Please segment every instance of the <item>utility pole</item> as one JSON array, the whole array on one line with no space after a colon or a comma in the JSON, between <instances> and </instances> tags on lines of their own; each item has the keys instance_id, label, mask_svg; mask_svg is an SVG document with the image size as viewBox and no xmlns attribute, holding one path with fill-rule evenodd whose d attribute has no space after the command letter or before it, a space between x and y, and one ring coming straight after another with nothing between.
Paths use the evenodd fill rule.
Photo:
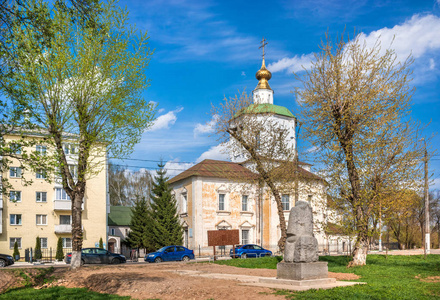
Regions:
<instances>
[{"instance_id":1,"label":"utility pole","mask_svg":"<svg viewBox=\"0 0 440 300\"><path fill-rule=\"evenodd\" d=\"M424 186L425 214L425 244L424 255L426 260L426 255L430 253L430 237L429 216L429 192L428 171L428 154L426 144L426 140L424 140L424 182Z\"/></svg>"}]
</instances>

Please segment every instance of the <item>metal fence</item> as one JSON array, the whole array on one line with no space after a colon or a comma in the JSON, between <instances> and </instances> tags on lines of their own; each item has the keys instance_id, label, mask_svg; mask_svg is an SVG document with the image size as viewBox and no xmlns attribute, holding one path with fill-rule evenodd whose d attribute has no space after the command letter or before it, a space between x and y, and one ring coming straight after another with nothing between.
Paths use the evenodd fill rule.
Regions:
<instances>
[{"instance_id":1,"label":"metal fence","mask_svg":"<svg viewBox=\"0 0 440 300\"><path fill-rule=\"evenodd\" d=\"M32 248L29 248L25 249L25 261L31 263L36 262L47 263L51 263L56 261L56 248L45 248L41 249L42 257L43 258L37 259L35 257L35 249L31 247ZM72 252L72 248L63 248L63 254L65 258L66 254Z\"/></svg>"}]
</instances>

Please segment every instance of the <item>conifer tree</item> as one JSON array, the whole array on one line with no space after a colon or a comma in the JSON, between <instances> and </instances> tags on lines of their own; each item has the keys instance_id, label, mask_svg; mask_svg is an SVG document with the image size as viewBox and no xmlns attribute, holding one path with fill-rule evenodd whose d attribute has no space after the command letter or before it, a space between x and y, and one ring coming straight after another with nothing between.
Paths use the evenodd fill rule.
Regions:
<instances>
[{"instance_id":1,"label":"conifer tree","mask_svg":"<svg viewBox=\"0 0 440 300\"><path fill-rule=\"evenodd\" d=\"M60 236L57 243L56 256L56 260L61 261L64 259L63 247L62 243L62 239Z\"/></svg>"},{"instance_id":2,"label":"conifer tree","mask_svg":"<svg viewBox=\"0 0 440 300\"><path fill-rule=\"evenodd\" d=\"M150 208L150 214L152 222L151 233L152 234L151 239L152 244L157 249L169 245L182 245L183 241L183 230L177 215L177 207L175 198L171 193L171 189L168 184L168 178L166 175L166 171L164 168L164 163L162 162L158 164L160 170L156 171L157 175L153 184Z\"/></svg>"},{"instance_id":3,"label":"conifer tree","mask_svg":"<svg viewBox=\"0 0 440 300\"><path fill-rule=\"evenodd\" d=\"M99 241L99 248L104 248L102 237L101 237Z\"/></svg>"},{"instance_id":4,"label":"conifer tree","mask_svg":"<svg viewBox=\"0 0 440 300\"><path fill-rule=\"evenodd\" d=\"M37 236L36 241L35 251L34 255L35 259L42 259L41 245L41 241L39 237L40 236Z\"/></svg>"},{"instance_id":5,"label":"conifer tree","mask_svg":"<svg viewBox=\"0 0 440 300\"><path fill-rule=\"evenodd\" d=\"M130 246L132 248L142 248L148 251L153 250L149 242L149 229L151 222L149 221L148 204L144 196L136 201L135 205L132 209L132 216L131 220L130 231L127 237L126 241Z\"/></svg>"},{"instance_id":6,"label":"conifer tree","mask_svg":"<svg viewBox=\"0 0 440 300\"><path fill-rule=\"evenodd\" d=\"M16 256L20 257L20 255L18 247L18 244L15 240L13 253L13 257L15 260L19 260L15 258L18 257Z\"/></svg>"}]
</instances>

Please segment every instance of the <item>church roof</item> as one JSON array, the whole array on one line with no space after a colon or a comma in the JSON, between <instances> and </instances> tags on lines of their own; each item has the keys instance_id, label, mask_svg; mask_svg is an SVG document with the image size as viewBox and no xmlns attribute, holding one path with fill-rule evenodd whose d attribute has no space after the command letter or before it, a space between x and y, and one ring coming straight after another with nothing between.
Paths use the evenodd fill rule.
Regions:
<instances>
[{"instance_id":1,"label":"church roof","mask_svg":"<svg viewBox=\"0 0 440 300\"><path fill-rule=\"evenodd\" d=\"M290 111L289 109L285 107L267 103L262 103L264 104L252 104L245 108L244 108L235 114L235 118L242 114L262 114L267 113L276 114L292 118L294 118L294 116Z\"/></svg>"},{"instance_id":2,"label":"church roof","mask_svg":"<svg viewBox=\"0 0 440 300\"><path fill-rule=\"evenodd\" d=\"M241 165L233 162L206 159L201 162L197 164L185 171L177 175L167 182L172 183L194 176L211 177L236 179L251 179L256 177L257 175Z\"/></svg>"}]
</instances>

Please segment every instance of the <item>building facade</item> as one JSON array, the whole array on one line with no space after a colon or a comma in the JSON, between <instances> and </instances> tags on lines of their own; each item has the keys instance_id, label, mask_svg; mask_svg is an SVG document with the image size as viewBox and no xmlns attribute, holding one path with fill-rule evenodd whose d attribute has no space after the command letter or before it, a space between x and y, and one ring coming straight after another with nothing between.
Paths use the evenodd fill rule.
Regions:
<instances>
[{"instance_id":1,"label":"building facade","mask_svg":"<svg viewBox=\"0 0 440 300\"><path fill-rule=\"evenodd\" d=\"M9 169L1 175L6 178L11 186L6 195L0 195L0 253L12 254L15 241L17 242L21 256L24 256L24 249L36 246L36 237L40 238L42 249L56 249L59 236L63 241L63 248L72 248L71 229L71 201L62 187L60 176L52 175L51 182L48 182L45 170L38 170L34 172L23 169L18 159L10 159ZM83 247L95 247L101 238L105 241L107 237L107 163L105 154L94 156L91 163L99 172L95 173L88 178L87 185L82 207ZM17 155L24 150L28 153L36 153L40 155L49 155L52 150L44 144L38 144L39 138L42 142L44 136L34 135L27 138L35 140L37 144L17 151ZM77 150L74 140L70 143L64 144L64 148L71 173L74 174L77 169ZM17 136L11 135L5 137L6 142L17 140ZM32 180L32 184L26 185L24 179ZM104 150L97 153L105 153Z\"/></svg>"},{"instance_id":2,"label":"building facade","mask_svg":"<svg viewBox=\"0 0 440 300\"><path fill-rule=\"evenodd\" d=\"M119 253L129 257L130 253L130 249L123 244L123 242L127 237L130 231L130 226L132 215L132 208L124 206L110 206L110 212L108 215L108 251L115 253Z\"/></svg>"}]
</instances>

